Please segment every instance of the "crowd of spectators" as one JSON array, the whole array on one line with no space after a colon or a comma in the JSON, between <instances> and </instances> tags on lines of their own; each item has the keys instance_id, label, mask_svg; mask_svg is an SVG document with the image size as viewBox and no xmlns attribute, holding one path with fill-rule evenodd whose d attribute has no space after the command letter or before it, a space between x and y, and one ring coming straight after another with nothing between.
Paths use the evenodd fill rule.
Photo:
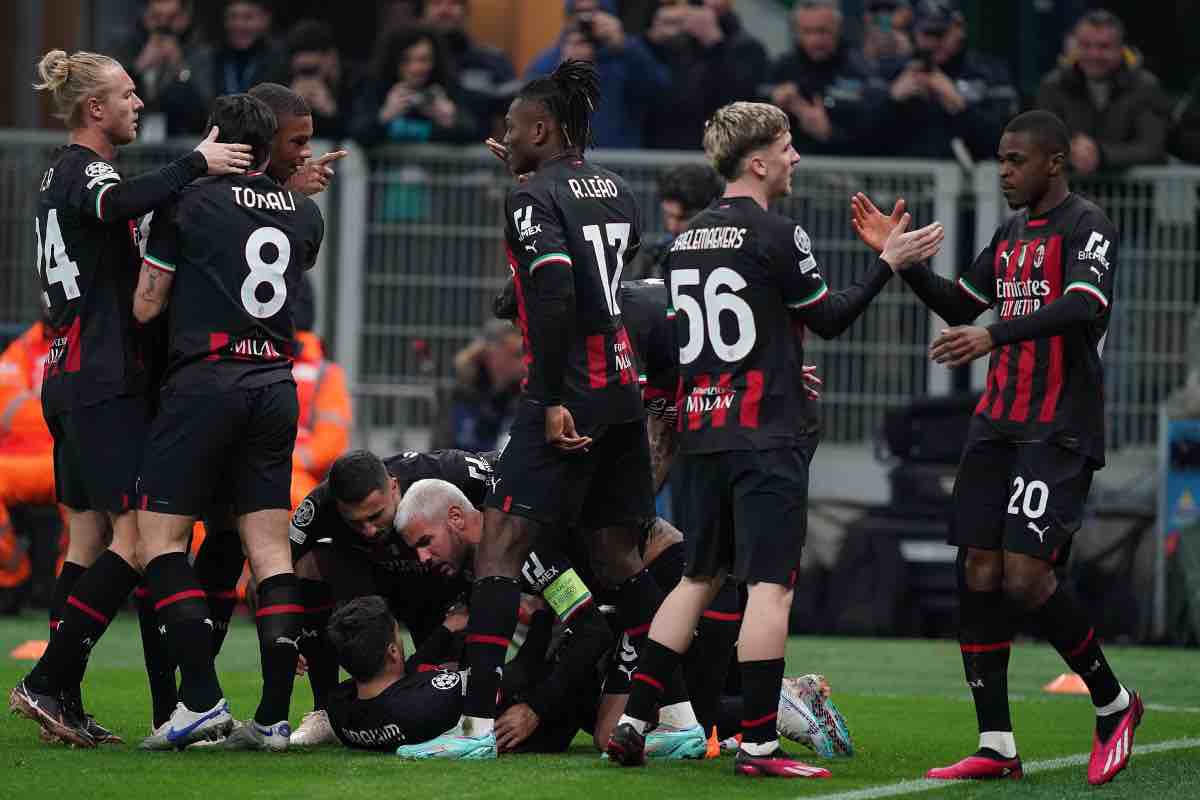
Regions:
<instances>
[{"instance_id":1,"label":"crowd of spectators","mask_svg":"<svg viewBox=\"0 0 1200 800\"><path fill-rule=\"evenodd\" d=\"M289 85L312 106L317 138L352 138L366 145L389 142L472 143L499 132L506 105L524 80L550 73L564 59L585 58L599 66L603 101L593 121L594 143L600 147L698 149L704 122L716 108L737 99L767 98L790 114L797 151L810 154L980 159L993 156L1003 124L1024 105L1055 110L1072 130L1071 166L1081 174L1163 161L1169 153L1190 161L1200 159L1200 81L1175 108L1126 38L1122 21L1108 11L1088 11L1067 35L1059 65L1023 105L1005 63L972 47L965 18L956 0L866 0L861 20L844 20L840 0L795 0L791 16L794 47L775 61L745 27L734 0L660 0L644 4L642 34L627 29L616 0L564 0L565 21L555 40L518 75L505 53L473 40L467 31L471 0L398 0L380 6L374 52L355 59L340 51L328 22L302 18L285 31L276 28L270 0L226 0L220 36L206 43L196 32L194 0L147 0L143 14L119 54L136 80L146 106L144 127L172 136L199 131L210 99L269 79Z\"/></svg>"}]
</instances>

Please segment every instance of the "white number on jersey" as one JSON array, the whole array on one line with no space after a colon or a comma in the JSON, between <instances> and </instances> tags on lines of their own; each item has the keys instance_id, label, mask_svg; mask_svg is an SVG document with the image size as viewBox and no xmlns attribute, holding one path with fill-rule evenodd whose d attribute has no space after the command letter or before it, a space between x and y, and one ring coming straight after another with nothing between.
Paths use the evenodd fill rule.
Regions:
<instances>
[{"instance_id":1,"label":"white number on jersey","mask_svg":"<svg viewBox=\"0 0 1200 800\"><path fill-rule=\"evenodd\" d=\"M57 209L53 208L48 211L44 243L39 220L35 216L35 234L37 241L37 269L40 277L44 266L45 281L48 287L57 283L62 285L65 297L68 302L77 298L81 295L76 279L80 274L77 265L68 254L62 236L57 215ZM43 292L43 300L46 307L50 307L49 292Z\"/></svg>"},{"instance_id":2,"label":"white number on jersey","mask_svg":"<svg viewBox=\"0 0 1200 800\"><path fill-rule=\"evenodd\" d=\"M250 271L241 288L241 299L246 310L254 317L260 319L271 317L283 307L287 296L287 289L284 277L290 262L290 242L285 233L278 228L266 226L257 229L249 236L245 248L245 258ZM271 297L265 301L257 300L258 288L267 283L271 288ZM264 260L263 249L268 244L274 245L277 251L275 259L269 262Z\"/></svg>"},{"instance_id":3,"label":"white number on jersey","mask_svg":"<svg viewBox=\"0 0 1200 800\"><path fill-rule=\"evenodd\" d=\"M1022 477L1018 476L1014 479L1014 490L1007 508L1008 515L1019 516L1023 513L1028 519L1038 519L1043 516L1047 508L1049 496L1049 488L1045 482L1038 480L1026 482ZM1017 508L1020 500L1021 506Z\"/></svg>"},{"instance_id":4,"label":"white number on jersey","mask_svg":"<svg viewBox=\"0 0 1200 800\"><path fill-rule=\"evenodd\" d=\"M724 362L737 362L750 353L756 342L756 324L751 306L735 293L747 285L745 279L733 269L721 266L710 274L703 288L703 307L700 301L684 293L684 288L700 285L700 271L696 269L672 270L671 275L672 302L676 311L686 314L688 322L688 339L680 348L680 363L686 365L696 360L702 352L706 333L716 355ZM737 323L737 336L731 343L723 339L720 326L721 312L733 313Z\"/></svg>"},{"instance_id":5,"label":"white number on jersey","mask_svg":"<svg viewBox=\"0 0 1200 800\"><path fill-rule=\"evenodd\" d=\"M608 269L605 246L599 225L591 225L583 226L582 231L585 239L592 244L610 315L617 316L620 312L617 298L624 261L624 256L628 243L631 227L630 223L609 223L604 226L609 245L617 249L616 267L610 278Z\"/></svg>"}]
</instances>

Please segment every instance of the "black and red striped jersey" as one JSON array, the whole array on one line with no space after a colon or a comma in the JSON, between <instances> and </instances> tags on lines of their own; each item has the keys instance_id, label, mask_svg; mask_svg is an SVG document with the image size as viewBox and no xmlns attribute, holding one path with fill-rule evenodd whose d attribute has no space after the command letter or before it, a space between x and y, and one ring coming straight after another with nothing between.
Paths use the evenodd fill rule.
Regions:
<instances>
[{"instance_id":1,"label":"black and red striped jersey","mask_svg":"<svg viewBox=\"0 0 1200 800\"><path fill-rule=\"evenodd\" d=\"M184 184L205 172L204 157L196 152L154 173L124 182L114 164L86 146L72 144L57 150L52 164L41 179L35 221L37 265L52 341L45 367L42 392L43 410L47 417L118 396L143 392L147 388L146 354L132 312L132 297L137 284L139 247L138 217L165 201Z\"/></svg>"},{"instance_id":2,"label":"black and red striped jersey","mask_svg":"<svg viewBox=\"0 0 1200 800\"><path fill-rule=\"evenodd\" d=\"M891 276L891 268L878 260L861 283L841 292L830 292L820 272L808 234L793 221L764 209L749 197L724 197L694 218L688 229L675 240L667 260L679 348L680 381L677 397L682 452L695 453L794 447L811 434L812 415L803 389L801 339L794 327L799 323L825 337L836 336L858 317Z\"/></svg>"},{"instance_id":3,"label":"black and red striped jersey","mask_svg":"<svg viewBox=\"0 0 1200 800\"><path fill-rule=\"evenodd\" d=\"M640 245L637 202L632 191L621 177L571 153L545 162L530 179L513 187L507 199L506 238L518 303L518 324L524 335L529 372L525 387L525 399L541 405L563 404L571 411L577 431L587 435L599 426L635 420L644 416L633 350L622 320L619 295L621 273Z\"/></svg>"},{"instance_id":4,"label":"black and red striped jersey","mask_svg":"<svg viewBox=\"0 0 1200 800\"><path fill-rule=\"evenodd\" d=\"M1025 317L1076 291L1091 299L1095 312L1091 319L1054 336L1016 341L998 347L991 353L986 388L975 411L1004 437L1016 441L1053 441L1084 454L1097 464L1104 463L1103 365L1101 359L1113 301L1114 275L1118 259L1118 234L1113 224L1099 207L1074 192L1044 216L1031 218L1027 210L1016 214L998 228L990 244L958 280L959 289L976 304L978 313L995 306L1001 322Z\"/></svg>"},{"instance_id":5,"label":"black and red striped jersey","mask_svg":"<svg viewBox=\"0 0 1200 800\"><path fill-rule=\"evenodd\" d=\"M656 278L621 282L618 297L623 317L636 357L644 404L648 413L673 421L676 417L676 394L678 383L678 350L676 343L674 313L670 306L668 289L664 280Z\"/></svg>"},{"instance_id":6,"label":"black and red striped jersey","mask_svg":"<svg viewBox=\"0 0 1200 800\"><path fill-rule=\"evenodd\" d=\"M284 188L262 172L203 179L186 188L176 200L154 214L144 261L151 267L173 274L169 318L170 335L166 382L177 390L195 393L214 393L236 388L246 389L290 380L295 334L291 303L299 291L303 272L313 266L323 239L324 221L313 200Z\"/></svg>"}]
</instances>

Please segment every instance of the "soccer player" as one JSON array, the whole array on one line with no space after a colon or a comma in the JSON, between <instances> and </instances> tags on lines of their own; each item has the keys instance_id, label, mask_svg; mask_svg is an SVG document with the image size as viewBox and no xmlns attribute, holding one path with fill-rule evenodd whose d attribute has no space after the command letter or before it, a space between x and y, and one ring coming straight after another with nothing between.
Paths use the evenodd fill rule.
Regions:
<instances>
[{"instance_id":1,"label":"soccer player","mask_svg":"<svg viewBox=\"0 0 1200 800\"><path fill-rule=\"evenodd\" d=\"M705 127L705 153L728 182L723 198L698 215L674 243L667 261L679 339L681 464L688 472L684 520L688 558L684 577L655 615L624 716L608 744L609 757L625 765L642 764L659 704L689 705L665 691L664 679L676 670L703 612L727 578L748 584L748 600L737 645L744 700L743 740L734 762L737 775L791 777L828 776L828 771L805 766L779 748L776 722L793 585L804 540L808 464L798 444L802 436L802 354L792 330L793 315L824 338L837 335L857 318L897 270L937 252L944 231L936 224L907 233L908 216L893 232L864 282L832 294L823 280L807 234L795 223L768 210L769 203L790 193L792 171L799 158L792 146L787 115L768 104L738 102L719 109Z\"/></svg>"},{"instance_id":2,"label":"soccer player","mask_svg":"<svg viewBox=\"0 0 1200 800\"><path fill-rule=\"evenodd\" d=\"M377 593L387 598L393 612L419 644L441 623L446 605L469 592L469 582L430 571L402 538L394 522L401 497L416 480L435 478L449 482L476 504L481 504L493 481L493 454L474 454L456 450L421 452L409 451L384 459L362 449L345 453L334 462L327 479L311 492L292 513L289 536L305 608L304 638L300 646L313 693L314 713L306 715L292 736L292 745L308 745L327 724L323 715L328 691L337 684L337 659L324 633L332 610L354 598Z\"/></svg>"},{"instance_id":3,"label":"soccer player","mask_svg":"<svg viewBox=\"0 0 1200 800\"><path fill-rule=\"evenodd\" d=\"M328 714L332 739L352 748L390 752L398 746L428 741L456 724L463 711L464 691L470 680L470 675L433 666L456 657L449 636L422 646L406 661L398 624L381 596L358 597L335 612L328 626L338 659L352 677L331 691ZM504 676L502 705L506 710L524 705L525 698L562 679L563 661L573 659L578 642L574 635L552 644L549 623L553 616L545 611L533 611L528 637ZM586 711L586 697L595 695L584 686L581 696L565 695L562 719L537 727L512 747L523 752L562 752L567 748L579 727L580 710ZM595 687L594 663L579 678Z\"/></svg>"},{"instance_id":4,"label":"soccer player","mask_svg":"<svg viewBox=\"0 0 1200 800\"><path fill-rule=\"evenodd\" d=\"M979 729L979 751L955 764L929 771L928 778L1019 778L1023 774L1008 710L1007 675L1011 641L1021 617L1032 616L1069 667L1086 682L1097 716L1087 778L1092 785L1108 782L1127 765L1144 708L1138 693L1123 687L1110 668L1084 610L1054 573L1066 561L1074 535L1080 528L1093 472L1104 465L1103 369L1101 355L1110 316L1118 248L1117 230L1099 207L1069 189L1066 170L1070 144L1067 127L1049 111L1029 111L1010 120L999 145L1001 188L1011 209L1022 210L1000 225L989 244L956 283L937 276L926 267L904 272L904 281L934 311L951 325L931 345L932 359L953 368L990 353L987 386L972 420L955 483L950 542L959 548L960 643L967 681L973 694ZM902 208L889 219L864 196L852 200L854 225L865 242L877 248ZM969 324L992 306L999 309L999 321L984 327Z\"/></svg>"},{"instance_id":5,"label":"soccer player","mask_svg":"<svg viewBox=\"0 0 1200 800\"><path fill-rule=\"evenodd\" d=\"M155 216L134 299L134 315L144 323L161 312L173 290L168 366L158 414L152 423L140 477L139 554L171 656L181 671L180 702L169 720L142 743L146 749L171 749L227 731L233 722L214 670L208 606L184 547L194 520L221 491L230 497L245 550L258 584L258 623L264 683L262 699L252 721L236 728L225 741L226 748L285 750L291 729L287 721L303 614L299 585L293 571L287 533L292 453L296 436L298 407L290 360L295 335L290 306L304 271L314 265L325 227L319 211L310 199L284 189L260 171L268 162L276 117L263 103L245 94L216 98L210 120L228 138L250 144L257 170L241 177L200 182Z\"/></svg>"},{"instance_id":6,"label":"soccer player","mask_svg":"<svg viewBox=\"0 0 1200 800\"><path fill-rule=\"evenodd\" d=\"M268 106L277 118L277 131L272 141L271 158L266 170L268 175L289 189L310 196L317 194L327 189L334 174L331 164L346 156L348 151L340 150L328 153L311 161L312 153L310 143L313 133L312 111L302 96L281 84L266 82L252 87L248 93Z\"/></svg>"},{"instance_id":7,"label":"soccer player","mask_svg":"<svg viewBox=\"0 0 1200 800\"><path fill-rule=\"evenodd\" d=\"M123 180L113 163L119 147L134 141L141 102L127 73L116 60L94 53L51 50L40 61L38 90L49 92L70 133L68 145L58 151L40 183L35 228L42 299L52 337L42 388L43 413L54 440L56 495L68 510L69 548L51 605L51 644L29 675L10 692L10 709L39 723L49 735L83 748L119 739L84 713L79 689L88 654L139 579L135 551L138 530L132 508L141 450L148 426L147 378L142 346L129 306L138 266L137 218L164 203L196 177L243 172L250 162L247 146L216 143L216 129L189 155L139 178Z\"/></svg>"},{"instance_id":8,"label":"soccer player","mask_svg":"<svg viewBox=\"0 0 1200 800\"><path fill-rule=\"evenodd\" d=\"M653 496L643 408L631 349L616 296L621 271L640 243L635 195L621 177L583 159L590 135L590 115L600 102L597 72L590 63L568 60L547 77L531 81L515 98L506 117L505 145L511 173L531 176L513 186L507 201L506 235L530 366L526 389L499 465L497 486L488 499L482 538L477 552L466 650L472 676L466 698L463 736L449 734L428 744L400 748L405 757L495 758L495 695L505 652L516 623L521 563L540 537L560 535L573 523L593 533L598 578L613 587L625 629L634 628L656 608L662 594L643 566L637 548L641 525L653 515ZM586 585L562 587L582 598ZM579 616L599 613L590 604L579 609Z\"/></svg>"}]
</instances>

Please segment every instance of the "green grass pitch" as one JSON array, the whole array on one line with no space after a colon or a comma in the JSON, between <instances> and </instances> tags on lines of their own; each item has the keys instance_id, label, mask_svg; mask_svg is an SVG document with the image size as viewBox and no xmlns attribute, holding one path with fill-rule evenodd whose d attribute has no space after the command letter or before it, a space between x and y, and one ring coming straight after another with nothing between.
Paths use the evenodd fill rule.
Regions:
<instances>
[{"instance_id":1,"label":"green grass pitch","mask_svg":"<svg viewBox=\"0 0 1200 800\"><path fill-rule=\"evenodd\" d=\"M125 611L95 650L84 689L89 708L131 743L83 752L40 743L33 723L11 717L0 720L0 797L12 800L138 798L229 800L236 798L335 798L339 800L406 800L410 798L573 798L585 800L686 797L690 800L750 796L767 798L913 796L936 798L1137 798L1141 800L1200 797L1200 651L1110 647L1107 655L1122 679L1141 690L1150 707L1137 736L1137 747L1191 738L1190 746L1134 755L1130 768L1102 790L1087 787L1083 765L1043 769L1018 782L960 785L914 794L895 784L920 778L928 767L948 763L975 749L975 722L955 642L845 639L792 639L788 653L789 673L821 671L832 681L835 699L849 721L858 753L853 759L825 762L835 775L832 780L750 780L733 776L730 756L713 761L651 765L641 770L626 770L601 762L583 735L567 755L507 757L495 763L405 763L394 757L356 753L336 747L283 754L192 752L142 753L134 745L149 727L148 692L133 612ZM1010 681L1018 745L1026 765L1088 751L1093 718L1087 697L1045 696L1039 687L1064 670L1048 645L1024 642L1014 649ZM236 617L218 667L236 716L248 716L256 705L259 682L255 633L248 619ZM30 666L7 655L20 642L46 636L44 615L0 620L0 684L6 692ZM304 678L298 680L292 710L294 723L310 706L311 696Z\"/></svg>"}]
</instances>

